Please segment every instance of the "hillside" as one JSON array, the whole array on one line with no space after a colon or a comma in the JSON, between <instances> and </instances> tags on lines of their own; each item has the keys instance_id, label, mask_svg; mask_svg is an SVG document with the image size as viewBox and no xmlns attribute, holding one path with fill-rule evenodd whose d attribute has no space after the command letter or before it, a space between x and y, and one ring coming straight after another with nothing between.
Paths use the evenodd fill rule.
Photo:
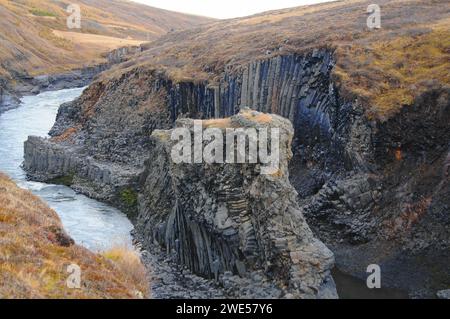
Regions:
<instances>
[{"instance_id":1,"label":"hillside","mask_svg":"<svg viewBox=\"0 0 450 319\"><path fill-rule=\"evenodd\" d=\"M0 35L0 77L4 81L15 80L21 77L60 72L81 67L91 64L103 62L105 53L113 49L128 45L136 45L146 41L151 41L164 34L171 31L184 29L211 21L211 19L168 11L150 7L129 1L117 0L76 0L72 1L10 0L0 0L0 27L2 31ZM79 4L81 11L81 29L68 29L66 20L69 15L66 11L68 4Z\"/></svg>"},{"instance_id":2,"label":"hillside","mask_svg":"<svg viewBox=\"0 0 450 319\"><path fill-rule=\"evenodd\" d=\"M328 48L333 51L336 66L333 70L333 76L342 93L350 99L357 98L364 103L370 118L385 119L398 112L402 105L410 105L416 96L426 88L426 83L434 80L439 83L450 83L450 2L443 0L418 0L378 1L381 8L381 29L371 31L366 27L367 6L373 2L361 0L348 0L268 12L248 17L221 21L185 31L169 34L148 45L148 49L133 63L151 68L167 70L169 76L176 81L191 81L200 82L206 80L215 83L219 82L224 72L238 73L251 62L281 56L311 52L315 48ZM122 67L130 69L130 62ZM118 70L119 75L126 70Z\"/></svg>"},{"instance_id":3,"label":"hillside","mask_svg":"<svg viewBox=\"0 0 450 319\"><path fill-rule=\"evenodd\" d=\"M4 175L0 174L0 299L8 298L136 298L148 296L147 283L145 277L145 271L138 258L131 253L121 251L116 249L106 253L102 256L91 252L84 248L74 244L72 239L66 234L56 213L52 210L38 198L27 191L20 189ZM77 264L81 269L81 289L69 289L66 285L66 280L69 275L66 270L70 264Z\"/></svg>"}]
</instances>

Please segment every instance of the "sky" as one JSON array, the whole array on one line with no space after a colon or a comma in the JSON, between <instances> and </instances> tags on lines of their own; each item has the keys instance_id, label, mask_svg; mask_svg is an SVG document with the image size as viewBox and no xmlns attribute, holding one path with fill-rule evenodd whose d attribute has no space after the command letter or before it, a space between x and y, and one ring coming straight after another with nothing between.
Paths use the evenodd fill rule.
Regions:
<instances>
[{"instance_id":1,"label":"sky","mask_svg":"<svg viewBox=\"0 0 450 319\"><path fill-rule=\"evenodd\" d=\"M155 7L175 11L205 16L222 19L240 17L271 10L298 6L325 2L329 2L330 0L220 0L134 0L132 1L143 3Z\"/></svg>"}]
</instances>

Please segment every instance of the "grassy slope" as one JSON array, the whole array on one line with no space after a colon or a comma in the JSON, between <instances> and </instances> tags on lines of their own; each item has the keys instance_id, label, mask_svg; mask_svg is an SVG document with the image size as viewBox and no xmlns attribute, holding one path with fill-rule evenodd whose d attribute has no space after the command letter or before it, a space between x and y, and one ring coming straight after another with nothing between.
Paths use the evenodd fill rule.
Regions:
<instances>
[{"instance_id":1,"label":"grassy slope","mask_svg":"<svg viewBox=\"0 0 450 319\"><path fill-rule=\"evenodd\" d=\"M148 45L149 49L134 61L135 65L146 65L153 68L166 69L173 79L180 81L218 80L218 75L225 70L235 70L255 59L262 59L281 54L300 53L316 47L329 47L335 49L337 62L333 75L341 86L341 92L351 99L358 97L365 105L369 116L383 119L394 114L405 104L410 104L415 95L425 87L427 81L432 80L448 84L450 65L450 3L446 0L403 0L393 1L381 0L376 2L381 5L381 30L369 31L366 25L367 6L374 1L356 0L349 0L268 12L248 17L217 22L186 31L171 33L162 37ZM112 76L125 71L116 69L108 74ZM123 68L131 66L128 62Z\"/></svg>"},{"instance_id":2,"label":"grassy slope","mask_svg":"<svg viewBox=\"0 0 450 319\"><path fill-rule=\"evenodd\" d=\"M210 21L211 19L167 11L146 6L128 1L117 0L0 0L0 77L7 78L27 73L34 75L57 72L79 67L89 63L102 61L102 55L113 48L152 40L172 30L178 30L187 28ZM66 25L66 20L69 14L65 10L70 3L79 4L81 9L81 30L69 30ZM93 35L105 36L105 38L97 38L96 45L92 46L92 39ZM58 33L58 31L79 33L78 35Z\"/></svg>"},{"instance_id":3,"label":"grassy slope","mask_svg":"<svg viewBox=\"0 0 450 319\"><path fill-rule=\"evenodd\" d=\"M0 298L136 298L148 295L147 281L145 277L145 271L137 256L133 253L119 249L115 249L102 255L95 254L77 245L72 244L70 238L65 234L60 221L55 212L30 192L20 189L4 175L0 174ZM65 271L70 264L78 264L81 268L81 289L69 289L66 285L66 280L69 274Z\"/></svg>"}]
</instances>

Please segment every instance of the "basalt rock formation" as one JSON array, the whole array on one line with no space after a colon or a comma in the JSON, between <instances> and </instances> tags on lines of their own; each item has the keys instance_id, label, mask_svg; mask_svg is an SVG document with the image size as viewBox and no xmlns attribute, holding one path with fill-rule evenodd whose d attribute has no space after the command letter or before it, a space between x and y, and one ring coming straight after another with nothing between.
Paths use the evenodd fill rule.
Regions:
<instances>
[{"instance_id":1,"label":"basalt rock formation","mask_svg":"<svg viewBox=\"0 0 450 319\"><path fill-rule=\"evenodd\" d=\"M225 141L226 127L268 129L278 128L280 132L278 169L271 174L261 174L262 162L241 164L208 164L174 163L171 157L171 151L176 142L170 138L174 130L155 130L152 135L154 147L142 177L142 190L139 196L139 214L137 220L137 230L145 240L144 244L149 246L156 242L166 248L166 252L175 255L178 262L185 265L195 273L206 277L220 279L226 287L231 281L227 276L234 275L245 278L252 278L252 273L261 271L260 287L247 297L269 297L276 298L285 296L306 298L325 297L337 297L330 273L334 260L331 251L312 234L296 201L297 194L289 181L288 162L292 155L290 147L294 132L291 124L288 120L276 115L268 115L247 109L225 120L206 120L202 122L203 128L217 128ZM194 135L193 120L182 119L176 122L175 128L186 128ZM268 141L269 146L275 141ZM195 143L193 138L189 143Z\"/></svg>"},{"instance_id":2,"label":"basalt rock formation","mask_svg":"<svg viewBox=\"0 0 450 319\"><path fill-rule=\"evenodd\" d=\"M7 81L2 81L2 79L0 79L0 113L17 106L20 102L16 95L11 93L9 87L8 89Z\"/></svg>"},{"instance_id":3,"label":"basalt rock formation","mask_svg":"<svg viewBox=\"0 0 450 319\"><path fill-rule=\"evenodd\" d=\"M151 152L150 134L155 129L170 129L178 117L203 118L216 118L229 116L237 113L242 105L259 110L279 114L291 119L295 123L296 135L315 139L313 132L330 137L338 114L334 89L330 82L330 72L333 65L332 52L325 50L315 50L304 56L284 56L255 62L247 66L241 74L226 74L220 84L184 82L178 83L170 79L166 73L143 67L138 67L111 81L95 81L78 100L61 105L55 124L50 133L51 140L31 137L25 144L25 168L32 179L43 180L71 176L76 189L96 198L108 201L130 212L135 208L136 200L127 200L125 193L133 193L132 198L139 192L137 177L144 168L144 162ZM133 92L131 99L128 92Z\"/></svg>"},{"instance_id":4,"label":"basalt rock formation","mask_svg":"<svg viewBox=\"0 0 450 319\"><path fill-rule=\"evenodd\" d=\"M164 154L162 146L150 138L154 130L170 130L180 118L206 119L232 116L247 106L255 110L279 115L291 121L294 131L293 156L289 164L289 180L298 193L298 204L314 234L333 250L339 269L365 279L367 265L375 263L381 266L384 286L402 289L414 297L433 297L437 291L449 288L450 236L449 204L449 91L448 72L444 73L447 50L442 47L423 52L435 52L437 56L425 56L415 51L432 47L446 34L444 17L449 8L441 0L441 10L425 1L413 0L399 7L390 1L383 1L384 10L390 10L380 32L362 32L359 23L369 1L340 2L276 12L266 16L258 16L217 23L187 32L173 33L149 45L141 54L103 74L77 100L61 105L50 139L30 138L25 144L25 167L31 178L43 180L65 177L74 188L93 197L108 201L130 213L141 232L174 250L174 237L162 238L153 226L165 219L157 214L146 229L136 215L146 201L158 201L161 214L178 216L194 205L187 197L176 205L172 192L161 192L161 198L143 196L158 181L168 183L166 189L172 189L168 176L173 173L181 183L189 184L158 158ZM211 277L207 264L194 257L183 259L195 272ZM431 76L415 71L415 63L437 62L436 74ZM431 24L431 17L438 19L433 30L412 30L409 21ZM326 18L344 25L331 33L319 24ZM394 43L397 36L413 41L399 50ZM149 167L161 173L151 186L144 177L154 175ZM390 50L400 54L401 64L393 62ZM228 261L218 260L223 270L233 268ZM291 32L307 25L315 32ZM378 41L389 40L381 53ZM192 181L193 190L199 185L200 181ZM194 198L201 196L183 189ZM252 170L248 169L248 179L252 180ZM360 55L367 55L371 58L364 61ZM373 41L373 47L363 47ZM398 8L409 8L406 13Z\"/></svg>"},{"instance_id":5,"label":"basalt rock formation","mask_svg":"<svg viewBox=\"0 0 450 319\"><path fill-rule=\"evenodd\" d=\"M375 122L368 119L358 102L351 103L341 97L330 76L333 65L332 51L316 50L304 56L287 56L258 61L246 66L241 75L225 74L220 85L188 82L175 83L163 72L141 67L135 68L113 80L94 82L79 99L61 106L49 140L31 137L25 144L25 168L32 179L47 180L59 177L70 177L70 183L75 189L95 198L109 202L129 213L134 219L137 211L138 195L142 190L138 179L145 169L144 162L154 153L150 135L156 129L170 129L178 117L205 118L222 117L236 113L246 102L251 108L280 114L292 121L295 132L293 145L294 155L290 165L290 179L299 194L299 202L317 235L333 248L340 268L356 275L364 276L366 265L378 262L383 265L383 251L389 251L393 259L387 265L391 285L405 290L416 291L430 277L425 270L416 282L398 282L399 269L415 269L424 263L415 257L425 251L434 264L439 264L431 287L418 293L423 296L433 294L432 290L446 287L445 252L448 246L448 216L443 212L448 206L448 178L444 173L448 151L448 88L434 85L410 108L406 108L388 122ZM411 235L415 243L405 249L401 248ZM426 105L433 105L431 113ZM424 189L426 179L430 187ZM365 255L362 250L372 251ZM436 246L436 239L442 244ZM431 231L419 230L423 227Z\"/></svg>"}]
</instances>

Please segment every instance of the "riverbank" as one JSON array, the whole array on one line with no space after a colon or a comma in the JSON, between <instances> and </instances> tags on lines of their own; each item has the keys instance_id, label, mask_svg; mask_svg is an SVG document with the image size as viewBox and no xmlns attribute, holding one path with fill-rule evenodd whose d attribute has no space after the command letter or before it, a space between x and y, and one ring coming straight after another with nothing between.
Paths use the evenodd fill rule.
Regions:
<instances>
[{"instance_id":1,"label":"riverbank","mask_svg":"<svg viewBox=\"0 0 450 319\"><path fill-rule=\"evenodd\" d=\"M129 46L116 49L106 54L104 63L90 65L65 72L59 73L52 73L33 77L26 74L16 74L14 78L8 80L0 77L0 114L18 106L22 97L36 95L43 92L84 87L91 83L96 76L102 72L110 68L114 65L125 61L130 58L133 54L140 52L144 49L140 46Z\"/></svg>"},{"instance_id":2,"label":"riverbank","mask_svg":"<svg viewBox=\"0 0 450 319\"><path fill-rule=\"evenodd\" d=\"M3 85L0 85L0 113L7 111L20 105L20 99L25 96L35 95L47 91L83 87L89 84L97 74L107 69L108 64L101 64L99 65L73 70L73 71L56 74L52 74L33 77L27 77L27 76L14 79L14 85L9 82L3 81Z\"/></svg>"},{"instance_id":3,"label":"riverbank","mask_svg":"<svg viewBox=\"0 0 450 319\"><path fill-rule=\"evenodd\" d=\"M21 167L23 159L23 143L29 135L33 135L45 137L52 126L60 104L70 101L81 94L83 88L47 92L34 96L23 97L21 105L0 115L0 138L2 147L0 149L0 170L13 179L20 187L31 191L42 199L53 209L57 212L70 236L79 244L94 251L109 249L114 244L126 245L131 247L132 243L130 232L134 227L123 213L112 207L84 196L63 185L32 182L27 180L26 174Z\"/></svg>"}]
</instances>

